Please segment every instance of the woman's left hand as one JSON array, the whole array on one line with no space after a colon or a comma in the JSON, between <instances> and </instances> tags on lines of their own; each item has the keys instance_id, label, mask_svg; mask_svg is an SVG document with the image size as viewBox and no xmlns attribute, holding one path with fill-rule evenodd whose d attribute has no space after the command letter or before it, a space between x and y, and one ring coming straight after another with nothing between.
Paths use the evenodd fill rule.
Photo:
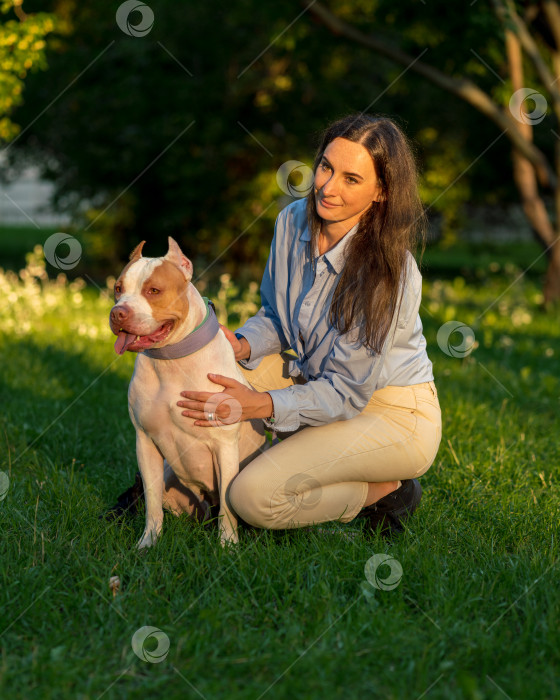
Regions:
<instances>
[{"instance_id":1,"label":"woman's left hand","mask_svg":"<svg viewBox=\"0 0 560 700\"><path fill-rule=\"evenodd\" d=\"M213 382L224 387L225 391L216 393L201 391L185 391L180 394L185 398L176 404L185 409L181 414L195 419L195 425L205 427L216 427L223 424L231 424L254 418L267 418L271 416L273 411L273 404L270 395L266 392L259 392L251 389L235 379L221 375L207 374L208 378ZM213 420L208 420L209 413L213 413Z\"/></svg>"}]
</instances>

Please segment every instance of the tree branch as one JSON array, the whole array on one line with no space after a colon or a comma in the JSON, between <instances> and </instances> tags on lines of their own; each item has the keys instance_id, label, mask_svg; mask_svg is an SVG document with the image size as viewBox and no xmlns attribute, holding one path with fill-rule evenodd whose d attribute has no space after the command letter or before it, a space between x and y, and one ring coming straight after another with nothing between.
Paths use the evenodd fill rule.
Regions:
<instances>
[{"instance_id":1,"label":"tree branch","mask_svg":"<svg viewBox=\"0 0 560 700\"><path fill-rule=\"evenodd\" d=\"M544 0L543 4L543 8L556 44L556 54L560 49L560 9L557 2L554 0Z\"/></svg>"},{"instance_id":2,"label":"tree branch","mask_svg":"<svg viewBox=\"0 0 560 700\"><path fill-rule=\"evenodd\" d=\"M505 0L505 5L499 0L492 0L497 15L505 28L509 28L516 33L523 48L533 63L545 88L549 91L550 95L555 103L556 111L560 108L560 93L555 84L556 80L540 53L539 49L522 18L518 15L512 0Z\"/></svg>"},{"instance_id":3,"label":"tree branch","mask_svg":"<svg viewBox=\"0 0 560 700\"><path fill-rule=\"evenodd\" d=\"M22 7L23 0L14 0L13 5L14 3L14 12L20 21L23 22L27 19L27 15L24 11Z\"/></svg>"},{"instance_id":4,"label":"tree branch","mask_svg":"<svg viewBox=\"0 0 560 700\"><path fill-rule=\"evenodd\" d=\"M440 70L418 60L401 50L389 45L375 36L367 35L339 18L319 2L309 5L309 12L313 13L331 32L365 46L384 56L411 69L447 91L461 98L489 118L501 129L506 132L509 139L533 165L542 186L555 187L556 177L549 165L546 156L531 142L526 140L517 127L517 123L508 111L501 109L486 93L470 80L449 77Z\"/></svg>"}]
</instances>

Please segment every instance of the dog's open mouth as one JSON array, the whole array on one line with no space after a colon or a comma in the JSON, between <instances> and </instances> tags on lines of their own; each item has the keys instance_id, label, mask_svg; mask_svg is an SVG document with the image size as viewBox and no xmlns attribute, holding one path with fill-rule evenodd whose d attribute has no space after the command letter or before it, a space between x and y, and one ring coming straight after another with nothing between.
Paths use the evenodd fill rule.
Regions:
<instances>
[{"instance_id":1,"label":"dog's open mouth","mask_svg":"<svg viewBox=\"0 0 560 700\"><path fill-rule=\"evenodd\" d=\"M121 355L126 351L132 351L139 352L165 340L169 334L174 324L174 321L167 321L155 331L151 334L142 336L129 332L122 328L118 331L117 338L114 347L116 353Z\"/></svg>"}]
</instances>

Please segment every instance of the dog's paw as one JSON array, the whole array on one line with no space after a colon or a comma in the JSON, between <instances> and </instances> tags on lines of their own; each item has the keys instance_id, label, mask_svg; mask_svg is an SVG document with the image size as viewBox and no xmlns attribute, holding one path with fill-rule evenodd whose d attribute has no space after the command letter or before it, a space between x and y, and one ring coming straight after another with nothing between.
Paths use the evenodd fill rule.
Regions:
<instances>
[{"instance_id":1,"label":"dog's paw","mask_svg":"<svg viewBox=\"0 0 560 700\"><path fill-rule=\"evenodd\" d=\"M239 543L239 539L237 530L228 530L222 529L220 532L220 543L223 548L225 548L231 545L235 545Z\"/></svg>"},{"instance_id":2,"label":"dog's paw","mask_svg":"<svg viewBox=\"0 0 560 700\"><path fill-rule=\"evenodd\" d=\"M140 551L147 548L151 547L155 545L157 541L159 532L154 529L153 530L145 531L144 532L142 537L137 544L136 547Z\"/></svg>"}]
</instances>

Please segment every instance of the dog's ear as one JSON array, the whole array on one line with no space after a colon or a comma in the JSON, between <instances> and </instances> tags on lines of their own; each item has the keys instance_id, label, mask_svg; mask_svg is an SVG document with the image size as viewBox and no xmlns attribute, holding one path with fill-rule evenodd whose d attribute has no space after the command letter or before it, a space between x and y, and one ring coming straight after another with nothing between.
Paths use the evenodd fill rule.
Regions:
<instances>
[{"instance_id":1,"label":"dog's ear","mask_svg":"<svg viewBox=\"0 0 560 700\"><path fill-rule=\"evenodd\" d=\"M129 259L131 262L135 262L141 258L142 256L142 250L145 243L145 241L141 241L135 248L130 255Z\"/></svg>"},{"instance_id":2,"label":"dog's ear","mask_svg":"<svg viewBox=\"0 0 560 700\"><path fill-rule=\"evenodd\" d=\"M193 274L193 267L192 263L182 252L178 244L172 237L168 237L169 248L167 253L163 258L174 264L180 268L189 283Z\"/></svg>"}]
</instances>

